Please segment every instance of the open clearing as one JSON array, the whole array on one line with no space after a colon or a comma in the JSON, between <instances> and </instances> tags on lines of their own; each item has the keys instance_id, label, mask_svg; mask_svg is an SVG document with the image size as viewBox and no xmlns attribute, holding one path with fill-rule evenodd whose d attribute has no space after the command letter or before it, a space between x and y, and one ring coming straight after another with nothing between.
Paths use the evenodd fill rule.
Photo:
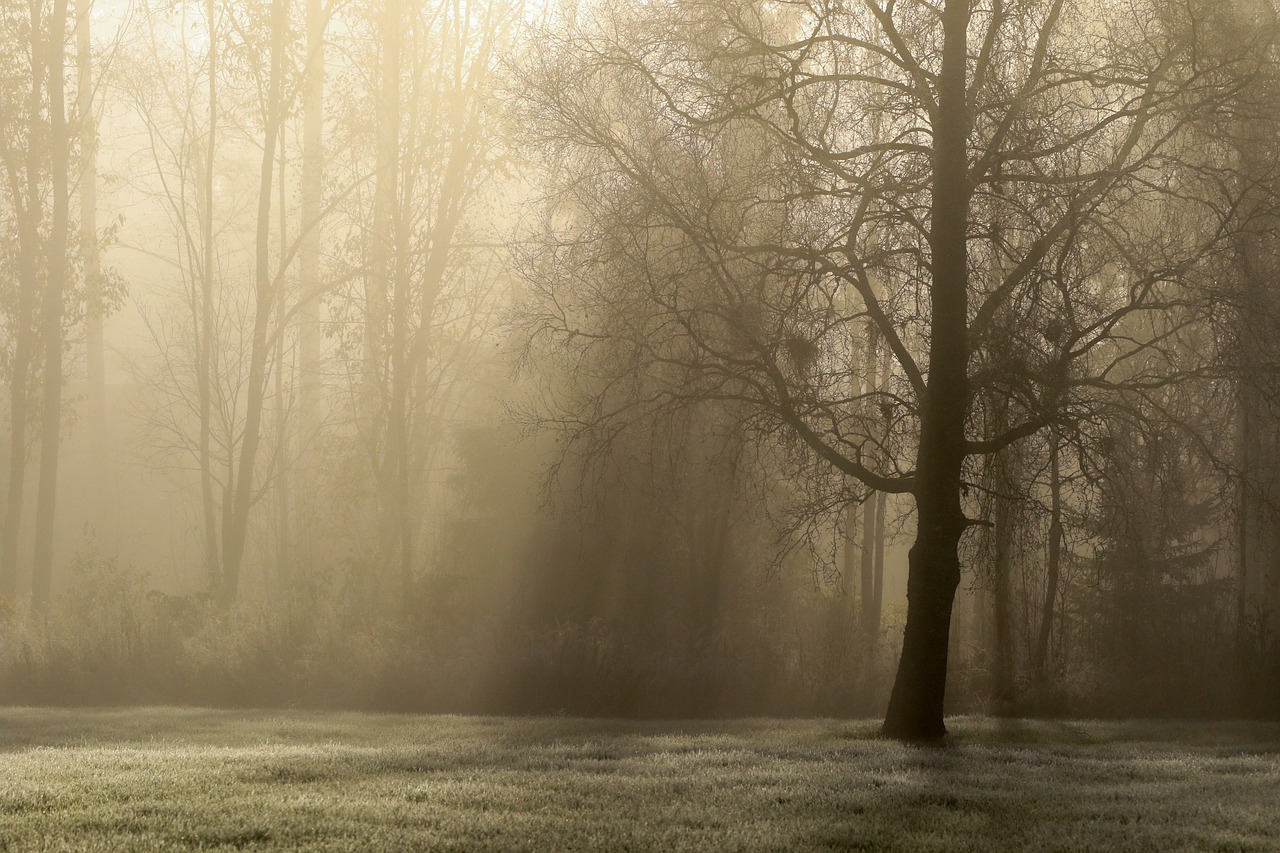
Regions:
<instances>
[{"instance_id":1,"label":"open clearing","mask_svg":"<svg viewBox=\"0 0 1280 853\"><path fill-rule=\"evenodd\" d=\"M1280 725L1207 723L1118 723L952 719L949 745L928 749L878 740L875 722L809 721L654 722L401 716L318 712L232 712L165 708L82 710L0 708L0 848L11 850L828 850L1280 850Z\"/></svg>"}]
</instances>

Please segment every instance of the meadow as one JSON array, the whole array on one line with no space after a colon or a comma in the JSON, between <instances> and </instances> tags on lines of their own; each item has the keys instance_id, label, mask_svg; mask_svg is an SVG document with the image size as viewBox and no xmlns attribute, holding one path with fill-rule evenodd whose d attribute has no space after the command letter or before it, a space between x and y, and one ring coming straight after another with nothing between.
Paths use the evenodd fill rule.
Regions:
<instances>
[{"instance_id":1,"label":"meadow","mask_svg":"<svg viewBox=\"0 0 1280 853\"><path fill-rule=\"evenodd\" d=\"M502 718L160 708L84 709L0 708L0 848L7 850L939 850L1275 850L1280 842L1280 725L1243 723L1026 721L962 717L949 720L950 736L942 746L912 746L880 739L875 721L793 720L650 722L556 718Z\"/></svg>"}]
</instances>

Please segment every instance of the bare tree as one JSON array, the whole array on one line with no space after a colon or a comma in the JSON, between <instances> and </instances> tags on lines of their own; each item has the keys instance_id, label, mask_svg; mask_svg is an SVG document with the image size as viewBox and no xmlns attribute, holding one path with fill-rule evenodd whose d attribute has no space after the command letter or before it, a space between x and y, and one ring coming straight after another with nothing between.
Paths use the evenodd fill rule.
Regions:
<instances>
[{"instance_id":1,"label":"bare tree","mask_svg":"<svg viewBox=\"0 0 1280 853\"><path fill-rule=\"evenodd\" d=\"M970 525L964 504L969 459L995 453L1061 418L1048 378L1065 375L1069 385L1121 393L1158 380L1155 365L1185 373L1168 344L1173 331L1131 342L1120 326L1177 309L1182 324L1206 306L1187 285L1197 263L1223 245L1232 201L1212 163L1184 142L1190 123L1222 106L1234 85L1222 69L1252 62L1251 45L1206 64L1174 20L1155 39L1135 36L1151 19L1143 4L1088 5L1060 0L977 5L966 2L881 4L869 1L851 6L815 2L777 12L751 3L698 3L675 10L644 8L653 25L613 8L550 51L530 80L530 98L556 171L561 219L549 229L548 285L533 324L573 352L587 354L595 341L626 339L632 357L613 368L668 377L663 392L615 406L597 394L561 422L571 430L635 416L633 409L723 398L748 402L761 435L793 438L837 471L879 491L914 495L917 526L910 558L908 626L884 731L898 738L941 736L951 610L961 570L957 544ZM846 323L872 321L894 359L893 380L873 395L889 431L867 422L862 401L849 399L840 342ZM1008 428L991 436L972 435L972 401L987 390L1009 400ZM1087 245L1095 254L1090 273L1070 286L1053 286L1052 267L1068 245ZM647 320L630 328L594 324L601 299L632 307ZM735 199L731 178L767 162L771 192ZM992 353L1012 347L1020 362L1038 366L1014 382ZM1152 350L1151 374L1120 379L1115 365ZM749 132L777 153L765 161L736 148ZM604 259L628 284L621 292L598 280ZM1178 198L1181 222L1160 221L1162 198ZM1021 313L1017 338L1007 341L1005 315ZM857 294L857 311L841 312L843 291Z\"/></svg>"},{"instance_id":2,"label":"bare tree","mask_svg":"<svg viewBox=\"0 0 1280 853\"><path fill-rule=\"evenodd\" d=\"M336 310L357 322L363 339L344 342L349 361L358 362L351 420L356 424L367 471L377 539L375 551L384 591L403 590L411 584L422 558L421 537L425 479L444 433L440 420L460 403L459 367L476 353L479 342L494 316L495 281L487 259L493 250L469 232L468 215L484 197L501 153L487 125L498 118L493 74L516 18L514 6L485 0L440 7L390 0L365 24L380 48L364 76L376 81L376 120L371 147L376 166L371 210L357 208L350 217L364 234L359 255L350 259L353 276L363 278L363 290L349 293ZM365 136L364 116L352 114L362 125L353 131Z\"/></svg>"}]
</instances>

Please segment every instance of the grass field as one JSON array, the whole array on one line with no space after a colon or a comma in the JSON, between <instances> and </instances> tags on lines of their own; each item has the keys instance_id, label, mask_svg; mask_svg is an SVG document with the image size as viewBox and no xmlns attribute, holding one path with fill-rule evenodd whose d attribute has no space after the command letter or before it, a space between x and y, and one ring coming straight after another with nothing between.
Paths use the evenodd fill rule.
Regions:
<instances>
[{"instance_id":1,"label":"grass field","mask_svg":"<svg viewBox=\"0 0 1280 853\"><path fill-rule=\"evenodd\" d=\"M1280 726L1251 724L1046 722L954 718L948 745L928 749L878 740L873 722L803 721L646 722L393 716L308 712L221 712L185 709L52 710L0 708L0 849L11 850L949 850L1280 850Z\"/></svg>"}]
</instances>

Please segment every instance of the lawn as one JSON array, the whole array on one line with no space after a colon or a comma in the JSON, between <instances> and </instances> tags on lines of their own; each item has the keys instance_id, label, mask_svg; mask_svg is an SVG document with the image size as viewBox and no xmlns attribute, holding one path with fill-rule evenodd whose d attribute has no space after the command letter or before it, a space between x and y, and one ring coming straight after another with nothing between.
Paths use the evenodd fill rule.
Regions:
<instances>
[{"instance_id":1,"label":"lawn","mask_svg":"<svg viewBox=\"0 0 1280 853\"><path fill-rule=\"evenodd\" d=\"M233 712L164 708L81 710L0 708L0 850L879 850L1280 850L1280 726L1263 724L1044 722L956 718L944 747L912 747L878 739L874 722L794 721L649 722L404 716L310 712Z\"/></svg>"}]
</instances>

